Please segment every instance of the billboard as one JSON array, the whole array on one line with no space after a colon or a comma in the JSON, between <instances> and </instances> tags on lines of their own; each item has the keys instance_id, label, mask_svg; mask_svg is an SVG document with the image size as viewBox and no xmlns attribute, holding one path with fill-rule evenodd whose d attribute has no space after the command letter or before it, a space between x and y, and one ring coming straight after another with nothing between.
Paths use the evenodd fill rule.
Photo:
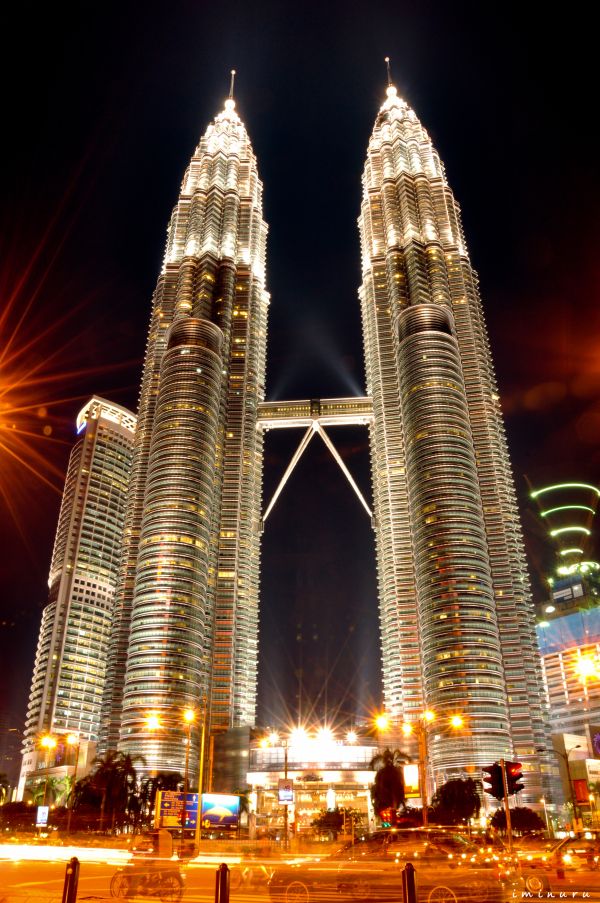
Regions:
<instances>
[{"instance_id":1,"label":"billboard","mask_svg":"<svg viewBox=\"0 0 600 903\"><path fill-rule=\"evenodd\" d=\"M406 798L420 798L419 772L419 766L416 764L406 764L402 765L403 771Z\"/></svg>"},{"instance_id":2,"label":"billboard","mask_svg":"<svg viewBox=\"0 0 600 903\"><path fill-rule=\"evenodd\" d=\"M278 800L280 804L289 804L294 802L293 780L287 779L279 779L278 784Z\"/></svg>"},{"instance_id":3,"label":"billboard","mask_svg":"<svg viewBox=\"0 0 600 903\"><path fill-rule=\"evenodd\" d=\"M36 827L44 827L48 825L49 810L49 806L37 805L36 822Z\"/></svg>"},{"instance_id":4,"label":"billboard","mask_svg":"<svg viewBox=\"0 0 600 903\"><path fill-rule=\"evenodd\" d=\"M203 828L237 828L239 819L240 797L227 794L212 794L202 793L201 818L201 823Z\"/></svg>"}]
</instances>

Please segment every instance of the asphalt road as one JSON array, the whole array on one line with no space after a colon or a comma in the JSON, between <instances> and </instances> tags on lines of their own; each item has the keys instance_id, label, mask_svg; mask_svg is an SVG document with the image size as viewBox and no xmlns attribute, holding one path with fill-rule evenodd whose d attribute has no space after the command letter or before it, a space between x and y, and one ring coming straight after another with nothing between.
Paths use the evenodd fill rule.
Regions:
<instances>
[{"instance_id":1,"label":"asphalt road","mask_svg":"<svg viewBox=\"0 0 600 903\"><path fill-rule=\"evenodd\" d=\"M0 903L61 903L66 867L64 862L22 861L0 861ZM558 879L552 872L550 890L532 894L516 894L514 900L588 900L592 903L600 903L600 872L582 871L578 873L568 873L564 879ZM112 899L109 889L111 879L118 867L113 864L82 862L79 883L77 901L106 901ZM215 866L212 864L186 867L186 888L183 903L210 903L214 900ZM232 903L268 903L268 893L264 887L251 887L232 892ZM143 903L156 898L136 897L134 903ZM399 886L398 903L403 899Z\"/></svg>"},{"instance_id":2,"label":"asphalt road","mask_svg":"<svg viewBox=\"0 0 600 903\"><path fill-rule=\"evenodd\" d=\"M60 903L65 880L66 864L62 862L32 862L24 861L12 862L0 861L0 903ZM117 869L115 865L81 862L77 901L102 901L112 899L109 892L110 882ZM214 866L200 867L189 866L186 870L186 890L184 900L188 903L207 903L214 899L215 872ZM236 894L236 899L241 903L244 895ZM254 894L252 900L257 901Z\"/></svg>"}]
</instances>

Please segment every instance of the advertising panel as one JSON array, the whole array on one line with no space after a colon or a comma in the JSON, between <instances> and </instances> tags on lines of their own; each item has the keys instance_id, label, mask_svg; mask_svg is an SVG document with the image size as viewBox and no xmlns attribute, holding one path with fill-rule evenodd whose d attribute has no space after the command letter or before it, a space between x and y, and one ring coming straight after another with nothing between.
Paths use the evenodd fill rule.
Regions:
<instances>
[{"instance_id":1,"label":"advertising panel","mask_svg":"<svg viewBox=\"0 0 600 903\"><path fill-rule=\"evenodd\" d=\"M203 793L202 798L201 813L202 827L206 829L213 828L228 828L233 829L238 827L239 815L240 800L239 796L224 794L211 794Z\"/></svg>"},{"instance_id":2,"label":"advertising panel","mask_svg":"<svg viewBox=\"0 0 600 903\"><path fill-rule=\"evenodd\" d=\"M41 806L41 805L37 807L36 822L36 827L44 827L48 825L49 810L50 806Z\"/></svg>"},{"instance_id":3,"label":"advertising panel","mask_svg":"<svg viewBox=\"0 0 600 903\"><path fill-rule=\"evenodd\" d=\"M419 766L416 764L406 764L402 765L403 771L406 798L415 798L420 797L419 774Z\"/></svg>"},{"instance_id":4,"label":"advertising panel","mask_svg":"<svg viewBox=\"0 0 600 903\"><path fill-rule=\"evenodd\" d=\"M293 803L294 799L293 780L287 779L279 779L278 784L278 797L279 803L285 805Z\"/></svg>"}]
</instances>

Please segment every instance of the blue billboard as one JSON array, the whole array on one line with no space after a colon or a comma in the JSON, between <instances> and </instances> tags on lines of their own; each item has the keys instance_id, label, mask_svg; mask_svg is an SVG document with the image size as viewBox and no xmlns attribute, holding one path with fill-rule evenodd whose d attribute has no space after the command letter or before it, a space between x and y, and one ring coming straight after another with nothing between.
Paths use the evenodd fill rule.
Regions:
<instances>
[{"instance_id":1,"label":"blue billboard","mask_svg":"<svg viewBox=\"0 0 600 903\"><path fill-rule=\"evenodd\" d=\"M239 819L239 812L240 800L239 796L224 794L206 794L202 794L201 821L203 828L227 828L232 829L237 828Z\"/></svg>"}]
</instances>

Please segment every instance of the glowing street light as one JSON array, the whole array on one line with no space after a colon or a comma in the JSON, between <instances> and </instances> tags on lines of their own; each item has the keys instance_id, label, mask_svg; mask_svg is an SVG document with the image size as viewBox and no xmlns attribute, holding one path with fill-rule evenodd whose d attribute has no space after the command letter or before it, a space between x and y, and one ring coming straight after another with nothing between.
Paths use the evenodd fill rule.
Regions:
<instances>
[{"instance_id":1,"label":"glowing street light","mask_svg":"<svg viewBox=\"0 0 600 903\"><path fill-rule=\"evenodd\" d=\"M353 730L349 730L346 735L346 742L349 744L354 744L357 742L358 738L357 732Z\"/></svg>"},{"instance_id":2,"label":"glowing street light","mask_svg":"<svg viewBox=\"0 0 600 903\"><path fill-rule=\"evenodd\" d=\"M381 713L376 716L375 721L375 726L377 730L383 732L389 729L390 725L390 719L385 713Z\"/></svg>"},{"instance_id":3,"label":"glowing street light","mask_svg":"<svg viewBox=\"0 0 600 903\"><path fill-rule=\"evenodd\" d=\"M191 746L191 729L197 718L197 712L191 708L185 708L181 714L181 722L185 726L186 734L186 744L183 789L183 803L181 817L181 844L183 848L185 830L187 818L187 797L189 790L189 758ZM200 822L201 814L204 742L205 730L205 714L202 724L199 775L199 791L198 796L199 802L197 818L197 826ZM160 730L163 726L160 715L155 712L149 712L145 720L146 728L151 731ZM168 723L174 725L180 723L176 718L168 719Z\"/></svg>"},{"instance_id":4,"label":"glowing street light","mask_svg":"<svg viewBox=\"0 0 600 903\"><path fill-rule=\"evenodd\" d=\"M151 731L158 730L161 728L161 722L159 717L157 713L149 713L146 718L145 722L147 729Z\"/></svg>"},{"instance_id":5,"label":"glowing street light","mask_svg":"<svg viewBox=\"0 0 600 903\"><path fill-rule=\"evenodd\" d=\"M290 732L289 741L290 745L297 746L306 743L308 738L308 734L305 728L299 725Z\"/></svg>"},{"instance_id":6,"label":"glowing street light","mask_svg":"<svg viewBox=\"0 0 600 903\"><path fill-rule=\"evenodd\" d=\"M420 713L414 720L402 722L401 727L403 735L407 739L415 733L418 741L419 757L419 779L423 818L423 824L426 828L428 821L428 791L427 787L428 775L428 729L437 719L437 715L433 710L427 709ZM381 730L388 729L391 723L390 719L384 712L375 717L375 726ZM461 730L464 726L464 718L457 713L449 717L448 724L454 730Z\"/></svg>"},{"instance_id":7,"label":"glowing street light","mask_svg":"<svg viewBox=\"0 0 600 903\"><path fill-rule=\"evenodd\" d=\"M594 654L581 654L576 657L574 668L575 673L581 682L585 683L588 679L600 677L598 670L598 663Z\"/></svg>"}]
</instances>

